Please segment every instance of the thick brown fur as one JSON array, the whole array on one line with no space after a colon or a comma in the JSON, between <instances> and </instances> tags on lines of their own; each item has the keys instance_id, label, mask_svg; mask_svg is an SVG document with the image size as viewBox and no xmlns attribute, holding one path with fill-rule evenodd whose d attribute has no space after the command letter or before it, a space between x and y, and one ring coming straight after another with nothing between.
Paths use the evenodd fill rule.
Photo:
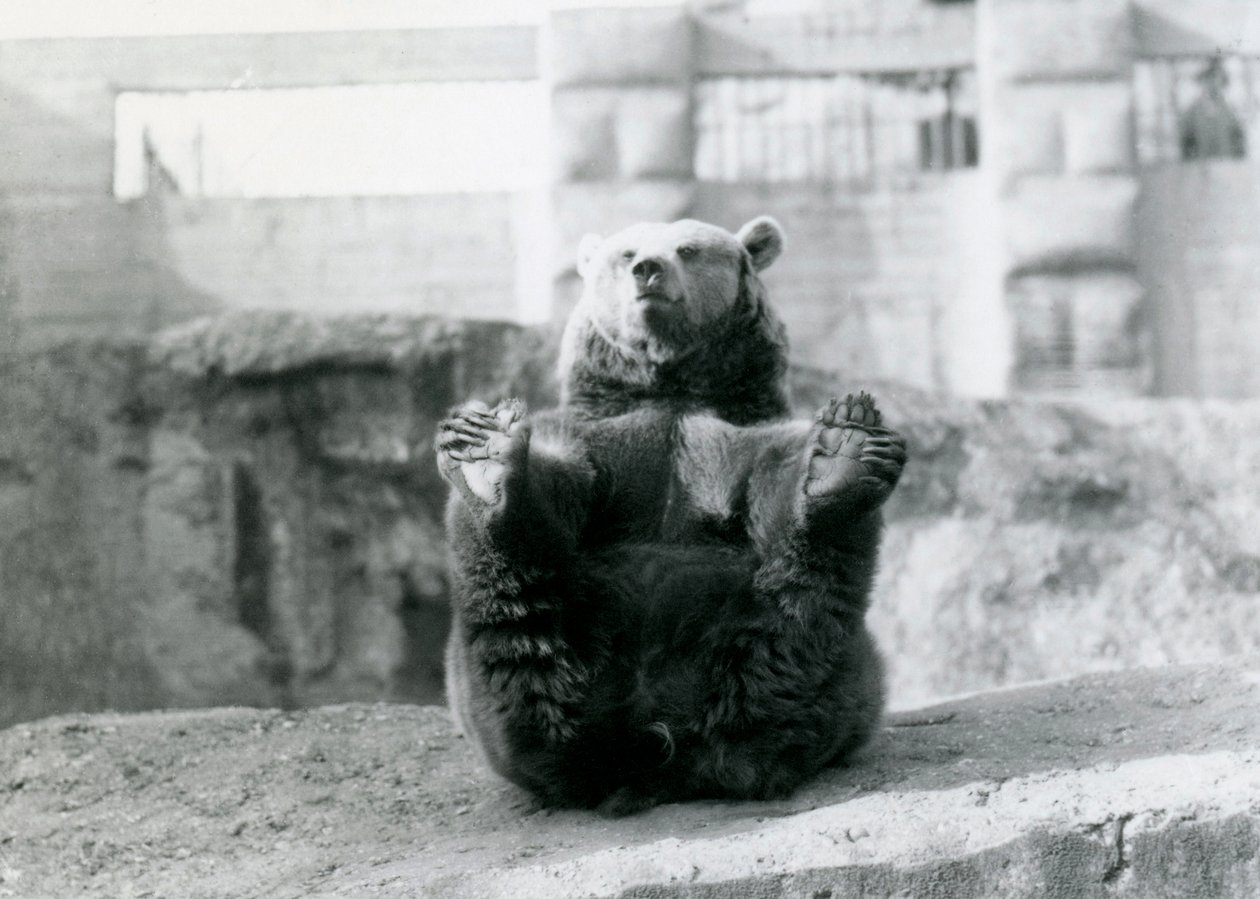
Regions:
<instances>
[{"instance_id":1,"label":"thick brown fur","mask_svg":"<svg viewBox=\"0 0 1260 899\"><path fill-rule=\"evenodd\" d=\"M561 361L562 407L532 416L515 400L491 407L475 402L455 410L438 435L438 465L453 487L448 519L455 609L447 660L448 694L457 722L495 770L552 805L588 807L621 814L662 802L708 797L763 798L781 795L864 744L878 724L884 702L882 662L863 622L877 562L881 505L897 482L905 457L903 440L882 426L873 400L864 394L828 404L809 422L787 420L787 340L756 273L775 260L783 244L778 223L762 216L734 234L696 221L637 225L607 239L585 238L578 263L587 288L567 327Z\"/></svg>"}]
</instances>

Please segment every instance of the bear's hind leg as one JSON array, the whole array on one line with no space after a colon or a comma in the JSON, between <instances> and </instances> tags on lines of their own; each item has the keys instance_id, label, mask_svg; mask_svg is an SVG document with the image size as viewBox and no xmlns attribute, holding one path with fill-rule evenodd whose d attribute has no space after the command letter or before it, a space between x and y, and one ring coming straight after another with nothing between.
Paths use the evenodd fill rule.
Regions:
<instances>
[{"instance_id":1,"label":"bear's hind leg","mask_svg":"<svg viewBox=\"0 0 1260 899\"><path fill-rule=\"evenodd\" d=\"M882 525L880 507L894 489L906 457L904 439L883 426L873 398L863 393L832 400L818 412L802 444L797 442L797 466L785 475L763 464L756 473L752 486L765 498L754 508L758 548L763 561L754 581L764 595L777 595L782 609L808 616L810 607L820 603L819 610L838 606L864 613L874 576Z\"/></svg>"},{"instance_id":2,"label":"bear's hind leg","mask_svg":"<svg viewBox=\"0 0 1260 899\"><path fill-rule=\"evenodd\" d=\"M454 621L447 655L450 704L464 731L499 772L536 792L547 793L563 746L576 737L580 707L591 677L603 665L601 640L581 610L586 589L575 570L574 547L589 507L593 474L577 445L565 443L563 431L543 417L534 422L544 438L535 446L523 403L511 399L492 409L481 403L467 403L442 424L436 441L438 469L453 487L447 522Z\"/></svg>"}]
</instances>

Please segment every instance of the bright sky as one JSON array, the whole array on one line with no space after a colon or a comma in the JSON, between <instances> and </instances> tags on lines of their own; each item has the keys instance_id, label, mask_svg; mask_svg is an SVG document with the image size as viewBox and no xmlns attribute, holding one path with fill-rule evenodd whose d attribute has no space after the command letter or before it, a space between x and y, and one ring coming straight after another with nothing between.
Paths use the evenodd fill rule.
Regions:
<instances>
[{"instance_id":1,"label":"bright sky","mask_svg":"<svg viewBox=\"0 0 1260 899\"><path fill-rule=\"evenodd\" d=\"M0 0L0 40L13 38L89 36L360 30L494 24L523 24L540 22L546 8L588 6L647 6L676 5L680 0L35 0Z\"/></svg>"}]
</instances>

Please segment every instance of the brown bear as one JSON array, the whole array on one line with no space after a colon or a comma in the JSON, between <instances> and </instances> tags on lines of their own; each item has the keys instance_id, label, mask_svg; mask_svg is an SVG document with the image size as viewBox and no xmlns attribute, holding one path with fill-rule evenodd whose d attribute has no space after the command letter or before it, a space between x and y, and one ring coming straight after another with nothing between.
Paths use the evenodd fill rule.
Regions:
<instances>
[{"instance_id":1,"label":"brown bear","mask_svg":"<svg viewBox=\"0 0 1260 899\"><path fill-rule=\"evenodd\" d=\"M734 233L696 221L636 225L606 239L585 237L578 255L585 291L567 325L561 353L562 406L530 415L519 401L464 405L442 424L437 441L438 466L453 488L448 514L455 621L447 653L448 695L456 720L493 769L550 805L592 807L617 815L671 800L778 797L864 743L878 725L884 701L882 663L864 623L881 533L880 507L896 484L906 457L904 440L883 426L873 400L864 393L827 404L811 422L788 420L786 336L757 275L779 256L784 238L775 220L761 216Z\"/></svg>"}]
</instances>

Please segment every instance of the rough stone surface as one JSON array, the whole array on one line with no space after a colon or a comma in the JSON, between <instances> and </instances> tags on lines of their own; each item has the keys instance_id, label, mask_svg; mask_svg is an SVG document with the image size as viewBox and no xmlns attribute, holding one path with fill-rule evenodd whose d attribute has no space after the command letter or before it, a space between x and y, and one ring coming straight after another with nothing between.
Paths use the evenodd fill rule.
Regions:
<instances>
[{"instance_id":1,"label":"rough stone surface","mask_svg":"<svg viewBox=\"0 0 1260 899\"><path fill-rule=\"evenodd\" d=\"M828 771L784 801L735 804L711 802L661 807L629 819L605 820L584 812L541 813L521 793L485 774L439 708L357 704L291 713L234 709L125 716L73 716L14 726L0 735L0 896L367 897L801 897L857 895L967 897L1251 897L1260 887L1260 657L1222 665L1124 672L985 694L894 717L853 767Z\"/></svg>"},{"instance_id":2,"label":"rough stone surface","mask_svg":"<svg viewBox=\"0 0 1260 899\"><path fill-rule=\"evenodd\" d=\"M151 347L78 344L6 359L0 373L0 725L62 712L232 704L302 706L339 701L440 700L440 655L449 616L441 518L446 495L429 449L437 420L457 401L521 396L537 408L553 403L554 334L502 325L385 318L313 320L291 315L249 315L209 320L165 334ZM811 369L793 373L796 413L808 416L831 396L867 386L879 396L889 421L908 435L912 462L887 511L888 527L871 621L890 663L892 702L900 705L1027 680L1142 665L1202 661L1260 649L1252 618L1260 583L1260 509L1246 489L1260 474L1260 403L1131 401L1089 406L1030 401L975 403Z\"/></svg>"},{"instance_id":3,"label":"rough stone surface","mask_svg":"<svg viewBox=\"0 0 1260 899\"><path fill-rule=\"evenodd\" d=\"M1252 435L1260 425L1260 404L1203 403L1136 400L1060 403L1032 401L971 403L875 387L888 420L907 432L912 461L888 508L882 567L871 613L872 624L890 660L894 703L919 703L933 696L1089 671L1216 659L1232 653L1260 651L1260 630L1253 624L1260 587L1260 508L1251 489L1260 474L1260 449Z\"/></svg>"},{"instance_id":4,"label":"rough stone surface","mask_svg":"<svg viewBox=\"0 0 1260 899\"><path fill-rule=\"evenodd\" d=\"M336 700L441 699L441 651L448 618L441 518L447 490L434 469L430 447L437 422L458 397L519 394L540 405L550 401L548 335L502 325L387 318L320 320L291 315L259 314L208 320L167 333L152 345L78 344L5 358L0 370L0 637L0 723L61 712L224 704L305 705Z\"/></svg>"}]
</instances>

